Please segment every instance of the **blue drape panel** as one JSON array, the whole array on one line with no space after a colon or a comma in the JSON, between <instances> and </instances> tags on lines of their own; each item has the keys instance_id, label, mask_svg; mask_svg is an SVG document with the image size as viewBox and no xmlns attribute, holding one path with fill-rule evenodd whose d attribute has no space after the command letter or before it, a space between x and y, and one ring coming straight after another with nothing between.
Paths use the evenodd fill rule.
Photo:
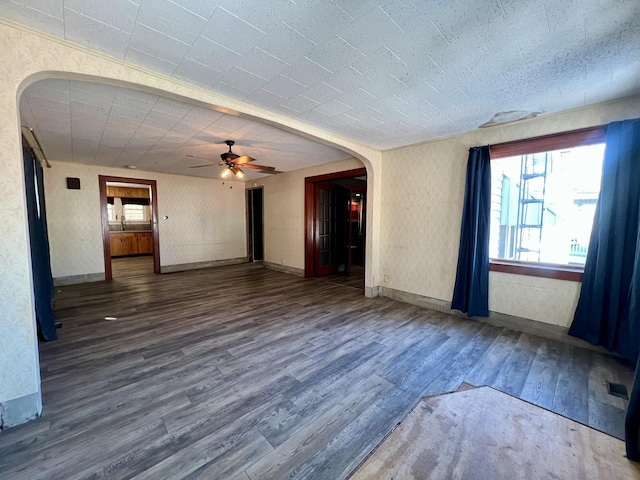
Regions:
<instances>
[{"instance_id":1,"label":"blue drape panel","mask_svg":"<svg viewBox=\"0 0 640 480\"><path fill-rule=\"evenodd\" d=\"M42 337L46 340L57 340L57 333L55 323L55 315L52 308L52 303L54 292L50 263L50 254L47 230L43 178L43 170L39 162L28 149L23 149L26 197L33 279L36 315Z\"/></svg>"},{"instance_id":2,"label":"blue drape panel","mask_svg":"<svg viewBox=\"0 0 640 480\"><path fill-rule=\"evenodd\" d=\"M640 244L638 244L640 203L640 120L614 122L607 127L606 146L603 166L601 190L595 214L593 227L578 304L569 333L597 345L601 345L635 363L638 356L640 337L637 294L639 283Z\"/></svg>"},{"instance_id":3,"label":"blue drape panel","mask_svg":"<svg viewBox=\"0 0 640 480\"><path fill-rule=\"evenodd\" d=\"M467 167L466 182L456 279L454 289L451 308L465 312L470 316L489 316L488 301L489 261L489 233L491 184L490 167L490 155L488 146L470 148Z\"/></svg>"},{"instance_id":4,"label":"blue drape panel","mask_svg":"<svg viewBox=\"0 0 640 480\"><path fill-rule=\"evenodd\" d=\"M578 304L569 333L597 345L601 345L635 363L638 357L640 345L640 311L639 307L640 271L640 119L611 123L607 128L606 143L601 186ZM627 412L626 425L626 436L627 456L631 459L640 460L639 440L640 414L640 389L639 374L636 370L636 379Z\"/></svg>"}]
</instances>

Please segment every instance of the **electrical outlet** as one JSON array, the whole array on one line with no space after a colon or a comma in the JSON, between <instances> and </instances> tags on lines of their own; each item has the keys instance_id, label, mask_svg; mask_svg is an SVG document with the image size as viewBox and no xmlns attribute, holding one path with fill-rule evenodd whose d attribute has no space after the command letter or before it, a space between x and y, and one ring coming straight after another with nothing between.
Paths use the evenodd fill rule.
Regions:
<instances>
[{"instance_id":1,"label":"electrical outlet","mask_svg":"<svg viewBox=\"0 0 640 480\"><path fill-rule=\"evenodd\" d=\"M281 260L282 265L283 264L285 263L285 259L283 257Z\"/></svg>"},{"instance_id":2,"label":"electrical outlet","mask_svg":"<svg viewBox=\"0 0 640 480\"><path fill-rule=\"evenodd\" d=\"M389 276L387 275L384 276L384 281L385 283L389 281Z\"/></svg>"}]
</instances>

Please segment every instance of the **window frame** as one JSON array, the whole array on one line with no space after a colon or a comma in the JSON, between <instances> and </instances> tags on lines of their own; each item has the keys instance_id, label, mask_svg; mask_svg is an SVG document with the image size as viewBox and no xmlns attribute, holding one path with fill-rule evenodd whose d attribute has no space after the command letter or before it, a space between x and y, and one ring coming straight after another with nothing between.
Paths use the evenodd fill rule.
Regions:
<instances>
[{"instance_id":1,"label":"window frame","mask_svg":"<svg viewBox=\"0 0 640 480\"><path fill-rule=\"evenodd\" d=\"M606 142L606 126L602 125L593 127L507 142L489 146L491 160L523 155L598 144ZM524 261L489 258L489 270L491 271L556 279L581 282L584 267L580 266L562 265L538 262L530 262Z\"/></svg>"}]
</instances>

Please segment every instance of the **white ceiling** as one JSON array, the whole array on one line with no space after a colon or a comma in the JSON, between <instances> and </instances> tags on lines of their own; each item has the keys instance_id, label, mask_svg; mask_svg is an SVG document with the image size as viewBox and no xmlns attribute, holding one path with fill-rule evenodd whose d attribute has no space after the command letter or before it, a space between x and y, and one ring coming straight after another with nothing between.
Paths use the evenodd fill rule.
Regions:
<instances>
[{"instance_id":1,"label":"white ceiling","mask_svg":"<svg viewBox=\"0 0 640 480\"><path fill-rule=\"evenodd\" d=\"M232 150L239 155L248 155L256 159L255 164L273 166L279 171L288 171L348 158L349 154L334 148L262 123L196 106L136 90L93 83L58 79L37 82L28 87L22 97L20 108L23 125L33 128L48 160L121 167L131 165L141 170L213 178L221 172L222 167L200 168L188 168L193 166L220 162L220 154L229 150L223 140L230 139L237 141ZM246 181L266 175L244 167ZM202 158L189 158L187 154Z\"/></svg>"},{"instance_id":2,"label":"white ceiling","mask_svg":"<svg viewBox=\"0 0 640 480\"><path fill-rule=\"evenodd\" d=\"M3 0L0 4L0 15L136 64L301 121L375 148L387 149L459 133L476 128L500 111L523 110L555 112L640 93L640 0L378 0L268 0Z\"/></svg>"}]
</instances>

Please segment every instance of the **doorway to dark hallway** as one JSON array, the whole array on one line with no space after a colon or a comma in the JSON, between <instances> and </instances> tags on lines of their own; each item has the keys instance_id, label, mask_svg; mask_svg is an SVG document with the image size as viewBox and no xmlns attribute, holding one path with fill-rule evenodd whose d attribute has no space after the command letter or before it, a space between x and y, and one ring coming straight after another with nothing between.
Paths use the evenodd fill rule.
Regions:
<instances>
[{"instance_id":1,"label":"doorway to dark hallway","mask_svg":"<svg viewBox=\"0 0 640 480\"><path fill-rule=\"evenodd\" d=\"M366 169L359 169L305 178L305 277L331 277L332 281L364 288L365 251L366 239L366 204L367 192Z\"/></svg>"}]
</instances>

